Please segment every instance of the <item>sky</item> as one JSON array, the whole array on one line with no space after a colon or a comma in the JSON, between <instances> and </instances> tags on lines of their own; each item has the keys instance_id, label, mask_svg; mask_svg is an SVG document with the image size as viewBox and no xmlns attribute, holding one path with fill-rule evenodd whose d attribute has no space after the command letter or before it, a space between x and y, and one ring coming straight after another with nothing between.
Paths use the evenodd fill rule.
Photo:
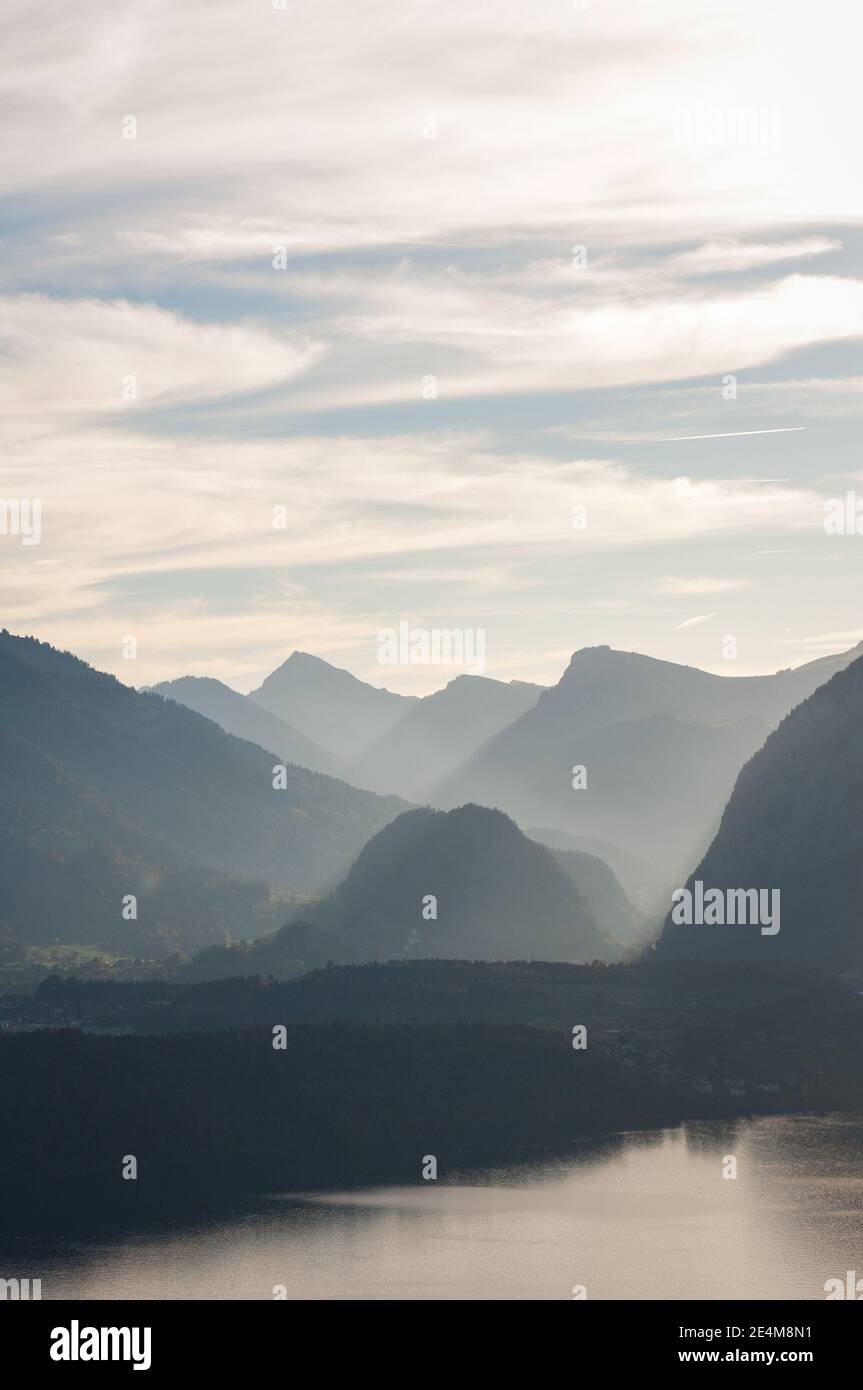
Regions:
<instances>
[{"instance_id":1,"label":"sky","mask_svg":"<svg viewBox=\"0 0 863 1390\"><path fill-rule=\"evenodd\" d=\"M2 9L2 212L0 216L0 624L54 643L135 686L195 673L250 691L295 648L311 652L387 688L423 695L459 673L459 667L380 664L380 634L401 624L484 634L486 676L555 682L575 649L605 643L733 676L768 672L848 648L863 637L859 596L863 534L827 531L832 500L863 497L859 436L863 374L863 183L859 175L861 9L849 0L656 0L310 0L143 0L123 6L99 0L48 8L7 0ZM24 543L9 502L40 504L39 544Z\"/></svg>"}]
</instances>

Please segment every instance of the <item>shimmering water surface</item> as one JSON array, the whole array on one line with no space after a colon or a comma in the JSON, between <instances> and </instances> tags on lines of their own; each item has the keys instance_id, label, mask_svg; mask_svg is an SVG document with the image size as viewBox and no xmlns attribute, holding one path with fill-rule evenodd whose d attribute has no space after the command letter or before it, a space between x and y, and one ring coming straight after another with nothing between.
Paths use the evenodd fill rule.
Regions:
<instances>
[{"instance_id":1,"label":"shimmering water surface","mask_svg":"<svg viewBox=\"0 0 863 1390\"><path fill-rule=\"evenodd\" d=\"M272 1299L275 1287L285 1285L288 1299L571 1299L574 1285L585 1285L591 1299L824 1299L824 1281L863 1267L863 1116L831 1115L764 1118L732 1125L712 1123L659 1132L626 1134L551 1158L452 1176L440 1154L440 1180L416 1185L318 1194L279 1194L251 1200L218 1220L64 1245L23 1243L3 1248L3 1263L43 1281L43 1298ZM722 1178L728 1155L737 1159L737 1179Z\"/></svg>"}]
</instances>

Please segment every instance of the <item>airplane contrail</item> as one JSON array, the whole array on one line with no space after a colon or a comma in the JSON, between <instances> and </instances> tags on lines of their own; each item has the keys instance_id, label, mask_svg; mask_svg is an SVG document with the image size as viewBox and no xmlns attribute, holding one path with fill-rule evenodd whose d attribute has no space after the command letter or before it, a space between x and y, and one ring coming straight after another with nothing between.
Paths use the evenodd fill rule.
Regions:
<instances>
[{"instance_id":1,"label":"airplane contrail","mask_svg":"<svg viewBox=\"0 0 863 1390\"><path fill-rule=\"evenodd\" d=\"M804 430L808 427L782 427L770 429L756 430L709 434L694 436L671 437L664 439L642 441L646 443L673 442L680 442L725 437L737 437L745 435L751 435L784 432L792 432Z\"/></svg>"}]
</instances>

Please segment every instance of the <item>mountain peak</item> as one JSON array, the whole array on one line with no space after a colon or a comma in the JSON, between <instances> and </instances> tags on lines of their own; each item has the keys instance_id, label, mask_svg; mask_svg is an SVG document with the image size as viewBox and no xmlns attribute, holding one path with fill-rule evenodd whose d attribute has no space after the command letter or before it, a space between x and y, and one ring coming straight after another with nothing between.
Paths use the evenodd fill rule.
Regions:
<instances>
[{"instance_id":1,"label":"mountain peak","mask_svg":"<svg viewBox=\"0 0 863 1390\"><path fill-rule=\"evenodd\" d=\"M331 670L339 670L330 663L315 655L296 648L281 665L283 666L301 667L305 665L314 668L326 667Z\"/></svg>"},{"instance_id":2,"label":"mountain peak","mask_svg":"<svg viewBox=\"0 0 863 1390\"><path fill-rule=\"evenodd\" d=\"M306 673L319 676L331 675L336 678L348 677L354 679L349 672L334 666L322 658L310 653L298 649L291 652L287 658L274 669L262 684L286 674L292 677Z\"/></svg>"},{"instance_id":3,"label":"mountain peak","mask_svg":"<svg viewBox=\"0 0 863 1390\"><path fill-rule=\"evenodd\" d=\"M397 719L416 702L415 697L403 696L365 682L349 672L307 652L295 651L248 696L253 702L340 758L351 758L390 729Z\"/></svg>"},{"instance_id":4,"label":"mountain peak","mask_svg":"<svg viewBox=\"0 0 863 1390\"><path fill-rule=\"evenodd\" d=\"M617 649L605 644L576 649L561 679L561 683L572 677L587 674L612 672L617 676L626 671L643 671L665 669L669 672L693 671L706 679L710 678L707 672L699 672L696 668L654 657L632 650Z\"/></svg>"}]
</instances>

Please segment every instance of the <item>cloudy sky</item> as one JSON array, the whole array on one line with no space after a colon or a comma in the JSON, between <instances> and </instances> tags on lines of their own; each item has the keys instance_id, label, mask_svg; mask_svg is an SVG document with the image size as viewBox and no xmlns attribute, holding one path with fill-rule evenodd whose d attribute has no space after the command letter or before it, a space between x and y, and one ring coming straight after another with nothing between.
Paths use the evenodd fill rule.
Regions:
<instances>
[{"instance_id":1,"label":"cloudy sky","mask_svg":"<svg viewBox=\"0 0 863 1390\"><path fill-rule=\"evenodd\" d=\"M393 688L423 694L457 672L377 664L378 631L399 624L485 630L488 675L555 681L574 648L604 643L732 674L770 671L850 646L863 637L859 597L863 535L827 535L824 501L863 489L860 449L863 307L859 73L863 12L849 0L586 0L188 0L87 0L57 8L10 0L3 7L3 160L0 499L41 499L42 541L0 534L0 622L72 650L135 685L188 673L214 675L246 691L297 647ZM127 634L139 642L134 664L121 657ZM736 638L737 661L722 658L727 636Z\"/></svg>"}]
</instances>

